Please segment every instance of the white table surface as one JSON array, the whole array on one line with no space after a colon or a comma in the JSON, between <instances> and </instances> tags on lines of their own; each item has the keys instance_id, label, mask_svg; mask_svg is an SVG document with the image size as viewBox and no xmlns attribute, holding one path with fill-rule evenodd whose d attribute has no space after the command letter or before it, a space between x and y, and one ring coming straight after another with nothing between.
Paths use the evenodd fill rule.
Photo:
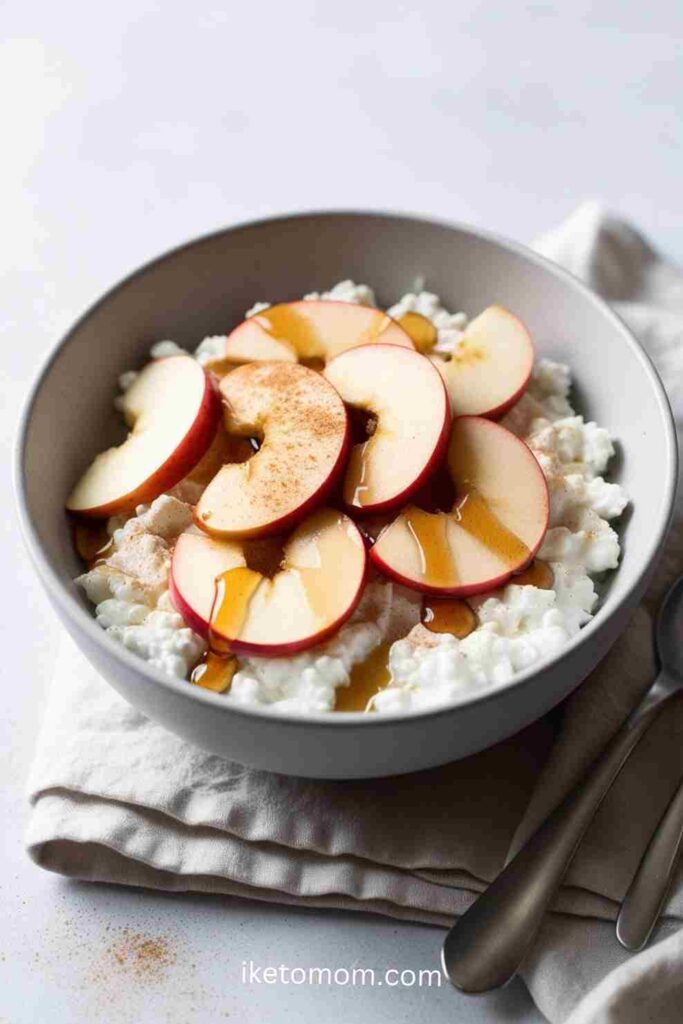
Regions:
<instances>
[{"instance_id":1,"label":"white table surface","mask_svg":"<svg viewBox=\"0 0 683 1024\"><path fill-rule=\"evenodd\" d=\"M472 222L524 240L561 219L584 197L599 198L640 223L667 250L682 259L679 143L683 110L682 18L674 2L628 9L618 0L561 4L422 0L420 4L251 0L247 3L56 3L5 0L0 17L0 93L3 97L0 179L3 442L9 450L25 390L45 352L87 303L129 270L173 244L228 223L274 212L324 206L408 209ZM24 855L21 835L27 812L23 791L59 630L16 536L8 475L3 482L9 508L2 520L2 636L5 713L0 719L0 769L3 831L0 891L0 1022L54 1024L97 1018L113 1023L309 1020L320 1014L326 1022L409 1020L426 1013L430 1022L540 1021L521 985L471 1002L444 988L334 988L241 984L241 963L337 966L365 965L416 969L433 966L442 933L362 915L287 910L245 901L162 895L65 882L36 869ZM111 966L109 947L119 942L124 928L164 937L177 960L151 977Z\"/></svg>"}]
</instances>

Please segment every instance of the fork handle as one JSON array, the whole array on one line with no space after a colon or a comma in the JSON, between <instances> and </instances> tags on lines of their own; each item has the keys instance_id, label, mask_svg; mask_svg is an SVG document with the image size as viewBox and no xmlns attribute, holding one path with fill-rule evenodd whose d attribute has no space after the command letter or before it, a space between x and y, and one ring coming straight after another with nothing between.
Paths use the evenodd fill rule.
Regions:
<instances>
[{"instance_id":1,"label":"fork handle","mask_svg":"<svg viewBox=\"0 0 683 1024\"><path fill-rule=\"evenodd\" d=\"M662 911L672 884L675 870L683 844L683 782L676 791L656 829L622 904L616 927L617 938L624 947L637 952L646 945Z\"/></svg>"},{"instance_id":2,"label":"fork handle","mask_svg":"<svg viewBox=\"0 0 683 1024\"><path fill-rule=\"evenodd\" d=\"M515 975L538 933L544 916L561 883L583 837L597 810L631 752L660 710L668 695L659 694L654 698L651 690L582 779L466 913L458 919L446 938L442 956L444 970L455 987L466 993L484 992L504 985Z\"/></svg>"}]
</instances>

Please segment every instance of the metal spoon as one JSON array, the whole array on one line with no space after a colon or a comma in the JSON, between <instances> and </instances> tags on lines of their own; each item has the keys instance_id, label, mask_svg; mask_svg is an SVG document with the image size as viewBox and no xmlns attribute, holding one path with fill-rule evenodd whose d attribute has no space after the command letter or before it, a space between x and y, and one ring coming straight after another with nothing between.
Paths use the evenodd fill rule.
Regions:
<instances>
[{"instance_id":1,"label":"metal spoon","mask_svg":"<svg viewBox=\"0 0 683 1024\"><path fill-rule=\"evenodd\" d=\"M469 993L483 992L506 984L517 972L535 939L547 910L562 881L584 835L598 808L636 744L669 699L683 689L683 580L682 576L670 590L660 610L656 630L656 644L661 667L659 674L639 704L583 778L465 914L456 923L446 937L442 954L443 967L452 984L461 991Z\"/></svg>"},{"instance_id":2,"label":"metal spoon","mask_svg":"<svg viewBox=\"0 0 683 1024\"><path fill-rule=\"evenodd\" d=\"M638 951L647 944L667 900L683 845L683 783L675 793L654 834L623 902L616 926L616 934L619 941L624 947L632 951Z\"/></svg>"}]
</instances>

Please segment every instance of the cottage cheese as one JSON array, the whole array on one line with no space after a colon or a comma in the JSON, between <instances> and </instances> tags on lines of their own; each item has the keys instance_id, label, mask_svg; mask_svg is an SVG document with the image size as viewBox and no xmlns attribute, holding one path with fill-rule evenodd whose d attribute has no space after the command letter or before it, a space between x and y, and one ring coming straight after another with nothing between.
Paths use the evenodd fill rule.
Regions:
<instances>
[{"instance_id":1,"label":"cottage cheese","mask_svg":"<svg viewBox=\"0 0 683 1024\"><path fill-rule=\"evenodd\" d=\"M194 354L196 359L204 366L215 360L220 360L223 355L226 335L215 335L206 337L201 341Z\"/></svg>"},{"instance_id":2,"label":"cottage cheese","mask_svg":"<svg viewBox=\"0 0 683 1024\"><path fill-rule=\"evenodd\" d=\"M206 649L206 643L186 625L171 603L168 588L172 541L192 523L192 507L170 495L162 495L151 504L138 506L134 516L123 522L118 518L108 521L114 549L106 560L76 579L94 606L96 621L106 632L155 667L172 676L185 679Z\"/></svg>"},{"instance_id":3,"label":"cottage cheese","mask_svg":"<svg viewBox=\"0 0 683 1024\"><path fill-rule=\"evenodd\" d=\"M546 476L550 498L550 524L538 556L549 563L555 576L553 590L513 584L470 601L478 616L478 626L465 640L431 632L420 624L420 597L411 591L373 575L352 618L329 642L291 658L242 658L225 700L240 706L267 706L281 713L333 711L337 688L349 685L352 670L380 644L390 644L389 663L393 682L373 699L376 713L407 712L465 700L474 692L509 681L541 660L557 654L594 614L598 600L593 578L617 566L620 552L619 539L609 522L622 514L628 499L621 487L602 478L615 449L607 431L575 414L569 400L570 368L548 360L539 360L525 394L501 422L528 443ZM77 580L93 603L98 624L127 647L166 673L185 679L205 650L205 642L190 630L171 605L167 587L172 543L191 521L191 507L201 495L201 487L190 477L148 506L140 506L133 517L110 519L113 554ZM457 345L468 322L464 313L451 313L420 283L387 311L396 319L411 310L429 318L437 328L436 358L447 358ZM346 279L323 293L311 293L304 298L344 301L377 307L373 289ZM205 337L194 354L204 364L221 356L225 335ZM170 340L153 345L150 356L157 359L184 351ZM128 372L118 380L123 392L134 382L136 372ZM246 314L252 316L269 306L258 302Z\"/></svg>"},{"instance_id":4,"label":"cottage cheese","mask_svg":"<svg viewBox=\"0 0 683 1024\"><path fill-rule=\"evenodd\" d=\"M350 280L344 280L335 285L330 291L319 293L313 292L304 296L305 300L318 300L341 301L377 308L377 304L373 289L364 284L357 284Z\"/></svg>"}]
</instances>

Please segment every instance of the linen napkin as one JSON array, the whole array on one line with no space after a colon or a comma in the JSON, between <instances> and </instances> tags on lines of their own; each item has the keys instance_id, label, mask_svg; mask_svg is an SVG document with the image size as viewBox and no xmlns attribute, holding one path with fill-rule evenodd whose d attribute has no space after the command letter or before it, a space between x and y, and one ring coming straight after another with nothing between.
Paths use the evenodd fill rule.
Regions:
<instances>
[{"instance_id":1,"label":"linen napkin","mask_svg":"<svg viewBox=\"0 0 683 1024\"><path fill-rule=\"evenodd\" d=\"M27 836L28 851L37 864L68 876L179 891L227 893L277 902L363 910L446 926L465 909L574 782L632 708L654 674L650 613L670 579L683 569L683 528L679 520L651 591L622 638L568 703L559 727L544 719L500 745L460 762L410 776L367 782L314 782L255 771L192 748L124 703L97 675L67 638L59 653L29 787L33 808ZM633 958L618 947L611 923L644 848L683 771L683 702L657 722L631 760L591 828L523 974L533 997L551 1022L642 1024L644 1007L661 1024L680 1020L683 974L683 873L670 895L662 942ZM575 273L612 302L648 348L668 386L680 426L683 421L683 275L665 263L633 228L592 204L584 204L564 225L538 241L537 248Z\"/></svg>"}]
</instances>

